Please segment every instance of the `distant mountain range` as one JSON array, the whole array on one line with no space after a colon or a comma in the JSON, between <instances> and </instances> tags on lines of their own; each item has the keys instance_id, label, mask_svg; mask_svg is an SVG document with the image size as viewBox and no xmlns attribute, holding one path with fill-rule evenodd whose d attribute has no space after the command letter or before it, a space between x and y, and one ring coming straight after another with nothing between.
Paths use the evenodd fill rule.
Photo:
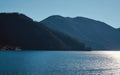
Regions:
<instances>
[{"instance_id":1,"label":"distant mountain range","mask_svg":"<svg viewBox=\"0 0 120 75\"><path fill-rule=\"evenodd\" d=\"M117 28L118 31L120 31L120 28Z\"/></svg>"},{"instance_id":2,"label":"distant mountain range","mask_svg":"<svg viewBox=\"0 0 120 75\"><path fill-rule=\"evenodd\" d=\"M107 24L103 22L98 21L91 19L83 17L77 17L73 18L69 17L65 17L58 15L55 15L51 16L41 21L40 23L44 24L48 27L52 29L66 34L73 38L75 38L75 39L80 41L86 44L88 46L93 48L91 49L98 50L119 50L120 48L120 28L118 29L116 29Z\"/></svg>"},{"instance_id":3,"label":"distant mountain range","mask_svg":"<svg viewBox=\"0 0 120 75\"><path fill-rule=\"evenodd\" d=\"M91 48L94 50L119 50L120 48L120 28L114 28L107 24L103 22L98 21L91 19L83 17L77 17L73 18L69 17L65 17L58 15L54 15L47 18L39 22L34 21L30 18L23 14L15 13L0 13L0 49L4 49L3 47L7 46L8 47L16 47L25 50L83 50L83 51L87 50L91 50Z\"/></svg>"},{"instance_id":4,"label":"distant mountain range","mask_svg":"<svg viewBox=\"0 0 120 75\"><path fill-rule=\"evenodd\" d=\"M61 18L61 19L60 21L63 22L63 23L62 23L64 27L64 23L65 25L64 21L62 21L61 20L63 20L65 19L60 17L55 18L55 22L53 18L57 16L53 16L48 19L47 19L40 23L34 21L30 18L24 15L25 14L13 13L0 13L0 48L2 49L3 46L12 47L19 47L20 49L27 50L84 50L90 50L90 48L88 47L86 47L86 45L80 42L82 39L79 41L73 37L67 35L65 31L64 32L61 24L61 27L59 27L63 30L61 30L58 28L54 28L56 27L52 26L52 21L55 25L59 25L59 20L57 22L57 18ZM75 33L71 33L72 30L69 30L71 34L77 34ZM65 28L67 32L68 29L69 28ZM51 20L51 23L48 22ZM68 27L70 26L65 26ZM42 24L43 23L45 24ZM48 25L45 25L46 24ZM59 32L60 31L62 32Z\"/></svg>"}]
</instances>

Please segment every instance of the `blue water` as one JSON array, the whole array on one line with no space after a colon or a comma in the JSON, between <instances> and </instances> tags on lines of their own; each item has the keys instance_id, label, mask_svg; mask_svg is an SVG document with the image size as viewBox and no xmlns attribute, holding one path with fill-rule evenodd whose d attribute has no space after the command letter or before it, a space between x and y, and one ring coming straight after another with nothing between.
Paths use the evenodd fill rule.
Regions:
<instances>
[{"instance_id":1,"label":"blue water","mask_svg":"<svg viewBox=\"0 0 120 75\"><path fill-rule=\"evenodd\" d=\"M108 52L101 51L97 52L96 51L90 52L70 51L41 51L43 52L37 51L21 51L17 52L10 51L6 52L0 52L0 75L120 75L120 58L118 58L118 56L114 54L110 54L108 53L112 53L108 51Z\"/></svg>"}]
</instances>

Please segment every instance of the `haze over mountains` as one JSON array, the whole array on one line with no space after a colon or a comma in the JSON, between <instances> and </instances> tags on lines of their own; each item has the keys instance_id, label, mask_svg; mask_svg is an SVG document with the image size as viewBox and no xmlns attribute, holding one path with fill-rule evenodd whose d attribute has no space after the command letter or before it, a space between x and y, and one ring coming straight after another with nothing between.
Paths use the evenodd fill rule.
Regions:
<instances>
[{"instance_id":1,"label":"haze over mountains","mask_svg":"<svg viewBox=\"0 0 120 75\"><path fill-rule=\"evenodd\" d=\"M86 44L88 44L86 45L92 47L92 49L99 50L104 50L106 49L111 50L115 50L113 49L117 50L120 49L120 32L119 30L114 28L107 24L103 22L97 21L92 19L81 17L77 17L73 18L69 17L65 17L58 15L55 15L51 16L47 18L40 22L41 23L45 24L46 25L52 29L62 32L74 38L75 38L80 41Z\"/></svg>"},{"instance_id":2,"label":"haze over mountains","mask_svg":"<svg viewBox=\"0 0 120 75\"><path fill-rule=\"evenodd\" d=\"M77 40L73 38L72 38L65 34L60 32L55 31L47 27L47 25L44 25L44 24L33 21L32 19L28 17L23 14L15 13L0 13L0 47L4 46L6 45L19 47L24 50L91 50L87 48L86 49L85 44L84 44Z\"/></svg>"}]
</instances>

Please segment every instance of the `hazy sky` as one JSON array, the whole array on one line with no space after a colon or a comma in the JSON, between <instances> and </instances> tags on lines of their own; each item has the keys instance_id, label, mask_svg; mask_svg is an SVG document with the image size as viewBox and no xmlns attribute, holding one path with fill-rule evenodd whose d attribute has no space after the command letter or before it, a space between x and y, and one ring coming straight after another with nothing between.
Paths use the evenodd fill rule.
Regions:
<instances>
[{"instance_id":1,"label":"hazy sky","mask_svg":"<svg viewBox=\"0 0 120 75\"><path fill-rule=\"evenodd\" d=\"M48 17L48 16L55 15L59 15L72 17L81 16L90 18L102 21L114 27L120 27L120 0L0 0L0 12L18 12L23 13L35 20L38 21L40 21Z\"/></svg>"}]
</instances>

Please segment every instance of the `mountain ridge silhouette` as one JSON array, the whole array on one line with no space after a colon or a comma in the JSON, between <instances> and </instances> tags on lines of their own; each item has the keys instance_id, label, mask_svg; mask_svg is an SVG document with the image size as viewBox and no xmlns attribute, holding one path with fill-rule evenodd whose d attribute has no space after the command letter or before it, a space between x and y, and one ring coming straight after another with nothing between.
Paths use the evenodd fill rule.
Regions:
<instances>
[{"instance_id":1,"label":"mountain ridge silhouette","mask_svg":"<svg viewBox=\"0 0 120 75\"><path fill-rule=\"evenodd\" d=\"M63 33L55 31L51 29L45 25L32 20L32 19L23 14L17 13L0 13L0 36L1 34L0 41L0 45L1 45L0 47L3 46L7 45L20 47L21 49L26 50L64 50L62 51L67 50L88 50L90 49L86 48L84 44L74 39Z\"/></svg>"},{"instance_id":2,"label":"mountain ridge silhouette","mask_svg":"<svg viewBox=\"0 0 120 75\"><path fill-rule=\"evenodd\" d=\"M118 30L109 25L103 22L96 20L84 17L75 17L73 18L69 17L65 17L58 15L52 15L54 16L49 16L49 17L39 22L44 24L46 25L52 29L65 33L74 38L75 38L80 41L87 44L87 46L91 46L93 49L98 50L110 50L108 49L113 50L115 49L116 50L120 49L120 32L116 31Z\"/></svg>"}]
</instances>

